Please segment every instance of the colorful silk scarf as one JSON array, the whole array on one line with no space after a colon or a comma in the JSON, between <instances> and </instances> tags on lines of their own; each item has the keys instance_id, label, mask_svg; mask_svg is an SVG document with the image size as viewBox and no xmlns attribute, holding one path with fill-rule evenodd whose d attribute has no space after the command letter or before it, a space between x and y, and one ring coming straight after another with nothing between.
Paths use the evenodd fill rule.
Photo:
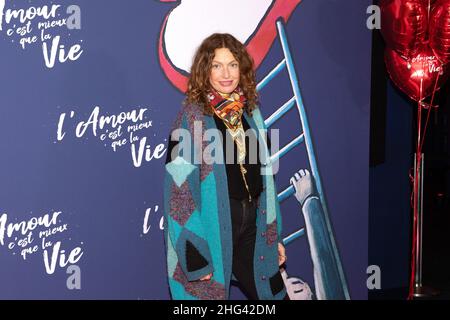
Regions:
<instances>
[{"instance_id":1,"label":"colorful silk scarf","mask_svg":"<svg viewBox=\"0 0 450 320\"><path fill-rule=\"evenodd\" d=\"M246 146L245 133L243 128L242 119L246 99L241 88L237 87L233 92L225 96L213 89L208 92L208 97L211 106L217 116L222 119L237 146L238 154L238 162L244 183L248 193L250 203L252 200L246 176L247 171L244 165L246 154Z\"/></svg>"},{"instance_id":2,"label":"colorful silk scarf","mask_svg":"<svg viewBox=\"0 0 450 320\"><path fill-rule=\"evenodd\" d=\"M226 97L222 96L220 93L213 89L208 92L208 97L210 104L212 108L219 118L221 118L229 128L234 129L240 124L242 114L244 110L246 99L242 90L239 86L235 90Z\"/></svg>"}]
</instances>

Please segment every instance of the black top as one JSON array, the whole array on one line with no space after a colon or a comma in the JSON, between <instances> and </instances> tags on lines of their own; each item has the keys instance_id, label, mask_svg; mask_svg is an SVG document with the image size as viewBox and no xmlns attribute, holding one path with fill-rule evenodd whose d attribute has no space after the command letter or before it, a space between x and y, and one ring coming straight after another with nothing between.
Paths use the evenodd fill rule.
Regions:
<instances>
[{"instance_id":1,"label":"black top","mask_svg":"<svg viewBox=\"0 0 450 320\"><path fill-rule=\"evenodd\" d=\"M238 155L238 149L224 123L215 113L214 118L217 128L221 131L222 135L223 152L227 175L229 197L234 199L241 200L248 198L248 192L242 176L240 166L237 161ZM249 136L245 136L246 142L246 158L243 166L248 171L245 175L252 199L256 199L262 191L263 186L261 173L260 169L261 165L259 157L259 153L258 144L254 130L248 130ZM233 142L234 154L234 160L227 164L226 135L228 135L228 139ZM244 116L242 116L242 121L244 132L251 128L250 127ZM252 164L250 161L250 147L255 154ZM249 145L252 141L252 146Z\"/></svg>"}]
</instances>

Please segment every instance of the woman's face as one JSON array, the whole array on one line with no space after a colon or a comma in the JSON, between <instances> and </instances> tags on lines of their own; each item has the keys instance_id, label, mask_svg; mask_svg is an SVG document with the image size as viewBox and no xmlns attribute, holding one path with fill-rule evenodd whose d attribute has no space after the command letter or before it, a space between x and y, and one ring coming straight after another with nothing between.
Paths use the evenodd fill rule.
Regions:
<instances>
[{"instance_id":1,"label":"woman's face","mask_svg":"<svg viewBox=\"0 0 450 320\"><path fill-rule=\"evenodd\" d=\"M210 83L213 88L219 92L223 94L229 94L235 90L239 83L240 77L240 73L239 64L231 52L228 48L219 48L215 50L215 55L213 59L211 68L210 77Z\"/></svg>"}]
</instances>

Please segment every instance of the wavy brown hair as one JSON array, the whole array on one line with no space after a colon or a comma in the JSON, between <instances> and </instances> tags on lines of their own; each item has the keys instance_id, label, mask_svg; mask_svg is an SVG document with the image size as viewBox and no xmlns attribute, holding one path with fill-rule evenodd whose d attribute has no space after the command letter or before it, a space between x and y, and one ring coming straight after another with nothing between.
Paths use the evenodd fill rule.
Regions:
<instances>
[{"instance_id":1,"label":"wavy brown hair","mask_svg":"<svg viewBox=\"0 0 450 320\"><path fill-rule=\"evenodd\" d=\"M256 77L254 69L254 64L253 60L242 43L230 34L226 33L214 33L204 40L196 51L191 68L190 77L188 83L188 87L186 94L185 104L196 104L202 106L205 114L212 115L213 111L209 105L207 97L207 92L211 87L209 79L213 61L215 54L215 50L221 48L228 48L239 63L240 75L239 87L242 89L247 100L245 109L250 116L258 103L258 96L256 90Z\"/></svg>"}]
</instances>

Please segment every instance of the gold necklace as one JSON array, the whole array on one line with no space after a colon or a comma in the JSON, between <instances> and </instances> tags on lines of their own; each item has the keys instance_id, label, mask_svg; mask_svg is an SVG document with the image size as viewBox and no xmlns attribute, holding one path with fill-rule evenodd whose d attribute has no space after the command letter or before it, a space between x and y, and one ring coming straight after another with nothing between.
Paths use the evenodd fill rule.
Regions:
<instances>
[{"instance_id":1,"label":"gold necklace","mask_svg":"<svg viewBox=\"0 0 450 320\"><path fill-rule=\"evenodd\" d=\"M246 154L246 146L245 133L243 128L242 119L243 111L241 108L239 115L238 114L239 119L236 126L230 125L227 121L223 121L227 127L227 131L229 132L233 139L236 144L238 151L238 162L240 167L240 171L246 188L248 193L250 203L252 199L246 177L247 170L245 169L244 165ZM239 95L235 92L233 95L229 94L223 94L219 92L222 97L226 99L235 101L240 99Z\"/></svg>"},{"instance_id":2,"label":"gold necklace","mask_svg":"<svg viewBox=\"0 0 450 320\"><path fill-rule=\"evenodd\" d=\"M245 169L244 165L246 154L246 144L245 135L242 122L242 118L240 118L238 124L234 128L230 126L227 122L223 122L226 124L228 132L229 132L233 139L236 144L238 151L238 163L240 167L240 171L246 188L248 193L250 203L252 199L250 192L246 177L247 170Z\"/></svg>"}]
</instances>

